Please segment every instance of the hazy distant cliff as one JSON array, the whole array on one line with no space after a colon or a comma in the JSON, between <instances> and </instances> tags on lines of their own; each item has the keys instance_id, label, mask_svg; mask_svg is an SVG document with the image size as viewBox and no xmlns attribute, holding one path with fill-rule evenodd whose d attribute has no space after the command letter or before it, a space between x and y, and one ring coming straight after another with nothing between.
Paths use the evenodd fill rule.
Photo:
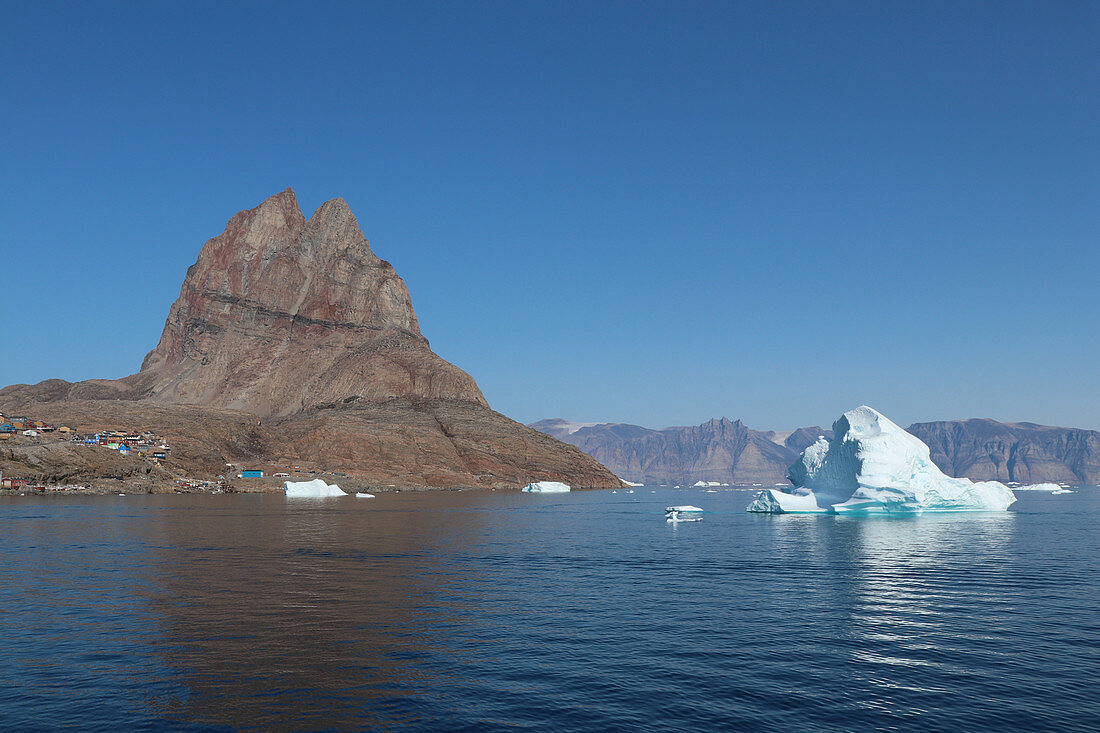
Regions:
<instances>
[{"instance_id":1,"label":"hazy distant cliff","mask_svg":"<svg viewBox=\"0 0 1100 733\"><path fill-rule=\"evenodd\" d=\"M741 423L723 418L695 426L654 430L634 425L611 423L578 423L557 419L534 422L531 426L576 446L628 480L660 484L689 484L700 480L734 483L784 483L787 469L818 436L831 433L816 426L785 433L755 431ZM1029 483L1046 481L1100 484L1100 432L1023 423L1003 424L986 418L951 422L917 423L907 429L930 446L932 460L948 475L979 480L991 479Z\"/></svg>"},{"instance_id":2,"label":"hazy distant cliff","mask_svg":"<svg viewBox=\"0 0 1100 733\"><path fill-rule=\"evenodd\" d=\"M949 475L964 476L977 480L1017 481L1023 484L1047 481L1096 484L1100 482L1100 432L1080 429L1043 426L1031 423L1001 423L987 419L971 419L962 421L919 423L910 426L907 430L930 446L932 459Z\"/></svg>"},{"instance_id":3,"label":"hazy distant cliff","mask_svg":"<svg viewBox=\"0 0 1100 733\"><path fill-rule=\"evenodd\" d=\"M627 424L580 424L559 420L543 420L530 426L578 447L607 466L618 475L629 480L655 484L678 484L711 481L734 483L775 483L785 480L787 467L797 458L799 453L819 436L830 432L814 427L786 433L763 432L750 429L741 422L721 418L696 426L654 430Z\"/></svg>"}]
</instances>

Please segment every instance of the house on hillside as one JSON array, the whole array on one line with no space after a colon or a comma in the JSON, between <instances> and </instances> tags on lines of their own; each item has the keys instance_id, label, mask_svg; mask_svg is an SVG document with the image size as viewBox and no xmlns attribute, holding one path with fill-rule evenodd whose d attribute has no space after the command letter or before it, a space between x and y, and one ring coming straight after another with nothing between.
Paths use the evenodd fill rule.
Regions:
<instances>
[{"instance_id":1,"label":"house on hillside","mask_svg":"<svg viewBox=\"0 0 1100 733\"><path fill-rule=\"evenodd\" d=\"M22 431L22 435L29 437L38 437L40 433L36 430L32 429L29 429Z\"/></svg>"}]
</instances>

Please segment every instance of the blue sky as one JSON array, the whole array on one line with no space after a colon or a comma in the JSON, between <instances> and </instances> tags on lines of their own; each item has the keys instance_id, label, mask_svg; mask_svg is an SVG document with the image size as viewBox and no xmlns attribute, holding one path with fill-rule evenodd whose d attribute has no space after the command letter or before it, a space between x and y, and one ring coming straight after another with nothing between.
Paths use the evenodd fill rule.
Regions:
<instances>
[{"instance_id":1,"label":"blue sky","mask_svg":"<svg viewBox=\"0 0 1100 733\"><path fill-rule=\"evenodd\" d=\"M764 429L826 422L863 401L901 422L981 416L1100 428L1100 335L1096 309L1100 270L1100 5L1093 3L566 3L265 3L6 4L0 34L2 277L9 305L0 314L0 384L120 376L134 372L156 341L187 268L233 214L291 185L308 214L327 198L345 197L378 255L392 262L408 284L423 329L437 353L472 373L495 408L523 422L553 416L665 426L725 415Z\"/></svg>"}]
</instances>

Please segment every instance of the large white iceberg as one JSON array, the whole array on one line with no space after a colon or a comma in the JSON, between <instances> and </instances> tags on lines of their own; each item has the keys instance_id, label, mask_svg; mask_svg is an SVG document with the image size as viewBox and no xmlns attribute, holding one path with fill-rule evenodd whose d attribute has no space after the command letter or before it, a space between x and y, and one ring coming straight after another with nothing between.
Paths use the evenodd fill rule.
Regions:
<instances>
[{"instance_id":1,"label":"large white iceberg","mask_svg":"<svg viewBox=\"0 0 1100 733\"><path fill-rule=\"evenodd\" d=\"M788 470L788 478L794 486L787 491L765 489L757 493L747 509L751 512L778 513L913 514L924 512L985 511L1004 511L1017 499L1007 486L996 481L974 482L969 479L948 477L932 462L928 446L871 407L862 406L844 413L833 425L834 439L818 438Z\"/></svg>"},{"instance_id":2,"label":"large white iceberg","mask_svg":"<svg viewBox=\"0 0 1100 733\"><path fill-rule=\"evenodd\" d=\"M570 492L571 489L569 485L560 482L546 481L534 482L529 484L522 489L523 492L538 493L559 493Z\"/></svg>"},{"instance_id":3,"label":"large white iceberg","mask_svg":"<svg viewBox=\"0 0 1100 733\"><path fill-rule=\"evenodd\" d=\"M343 496L347 494L335 484L330 485L320 478L311 481L301 482L294 482L288 481L284 483L285 494L289 498L322 498Z\"/></svg>"}]
</instances>

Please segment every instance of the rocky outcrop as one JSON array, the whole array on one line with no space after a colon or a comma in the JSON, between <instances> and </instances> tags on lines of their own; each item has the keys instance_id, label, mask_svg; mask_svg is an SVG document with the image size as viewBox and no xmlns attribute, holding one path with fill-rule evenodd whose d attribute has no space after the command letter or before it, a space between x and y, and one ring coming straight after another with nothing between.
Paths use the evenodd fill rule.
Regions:
<instances>
[{"instance_id":1,"label":"rocky outcrop","mask_svg":"<svg viewBox=\"0 0 1100 733\"><path fill-rule=\"evenodd\" d=\"M376 257L343 199L328 200L306 221L289 189L233 217L222 234L208 241L187 273L179 297L171 308L158 346L146 356L140 372L119 381L93 380L72 385L59 380L7 389L2 396L40 401L64 399L125 399L237 409L265 417L289 415L319 405L344 401L382 402L397 397L462 400L488 405L472 377L435 355L420 330L406 286L390 264Z\"/></svg>"},{"instance_id":2,"label":"rocky outcrop","mask_svg":"<svg viewBox=\"0 0 1100 733\"><path fill-rule=\"evenodd\" d=\"M918 423L910 426L907 430L930 446L932 460L946 473L952 476L963 476L976 480L1012 481L1026 484L1054 482L1100 484L1100 432L1087 430L1045 426L1029 423L1002 423L987 419L972 419L959 421Z\"/></svg>"},{"instance_id":3,"label":"rocky outcrop","mask_svg":"<svg viewBox=\"0 0 1100 733\"><path fill-rule=\"evenodd\" d=\"M55 379L0 389L0 410L65 405L86 415L89 401L98 402L102 415L122 415L125 403L188 406L255 416L265 426L256 458L323 461L330 468L358 472L377 481L422 486L521 486L533 480L562 480L578 486L617 486L620 482L588 456L493 412L472 377L435 354L421 332L406 285L389 263L375 256L345 201L336 198L321 205L308 220L303 215L290 188L231 218L222 234L206 242L186 276L156 348L146 356L139 372L119 380L91 380L74 384ZM239 456L233 444L206 441L214 463ZM185 413L169 412L168 429ZM215 424L225 416L211 411Z\"/></svg>"},{"instance_id":4,"label":"rocky outcrop","mask_svg":"<svg viewBox=\"0 0 1100 733\"><path fill-rule=\"evenodd\" d=\"M801 451L820 436L829 433L819 428L805 428L785 434L752 430L741 422L721 418L696 426L654 430L634 425L613 423L581 424L556 419L535 422L531 426L578 447L627 480L653 484L690 484L699 481L714 481L733 484L776 483L785 481L786 471Z\"/></svg>"}]
</instances>

